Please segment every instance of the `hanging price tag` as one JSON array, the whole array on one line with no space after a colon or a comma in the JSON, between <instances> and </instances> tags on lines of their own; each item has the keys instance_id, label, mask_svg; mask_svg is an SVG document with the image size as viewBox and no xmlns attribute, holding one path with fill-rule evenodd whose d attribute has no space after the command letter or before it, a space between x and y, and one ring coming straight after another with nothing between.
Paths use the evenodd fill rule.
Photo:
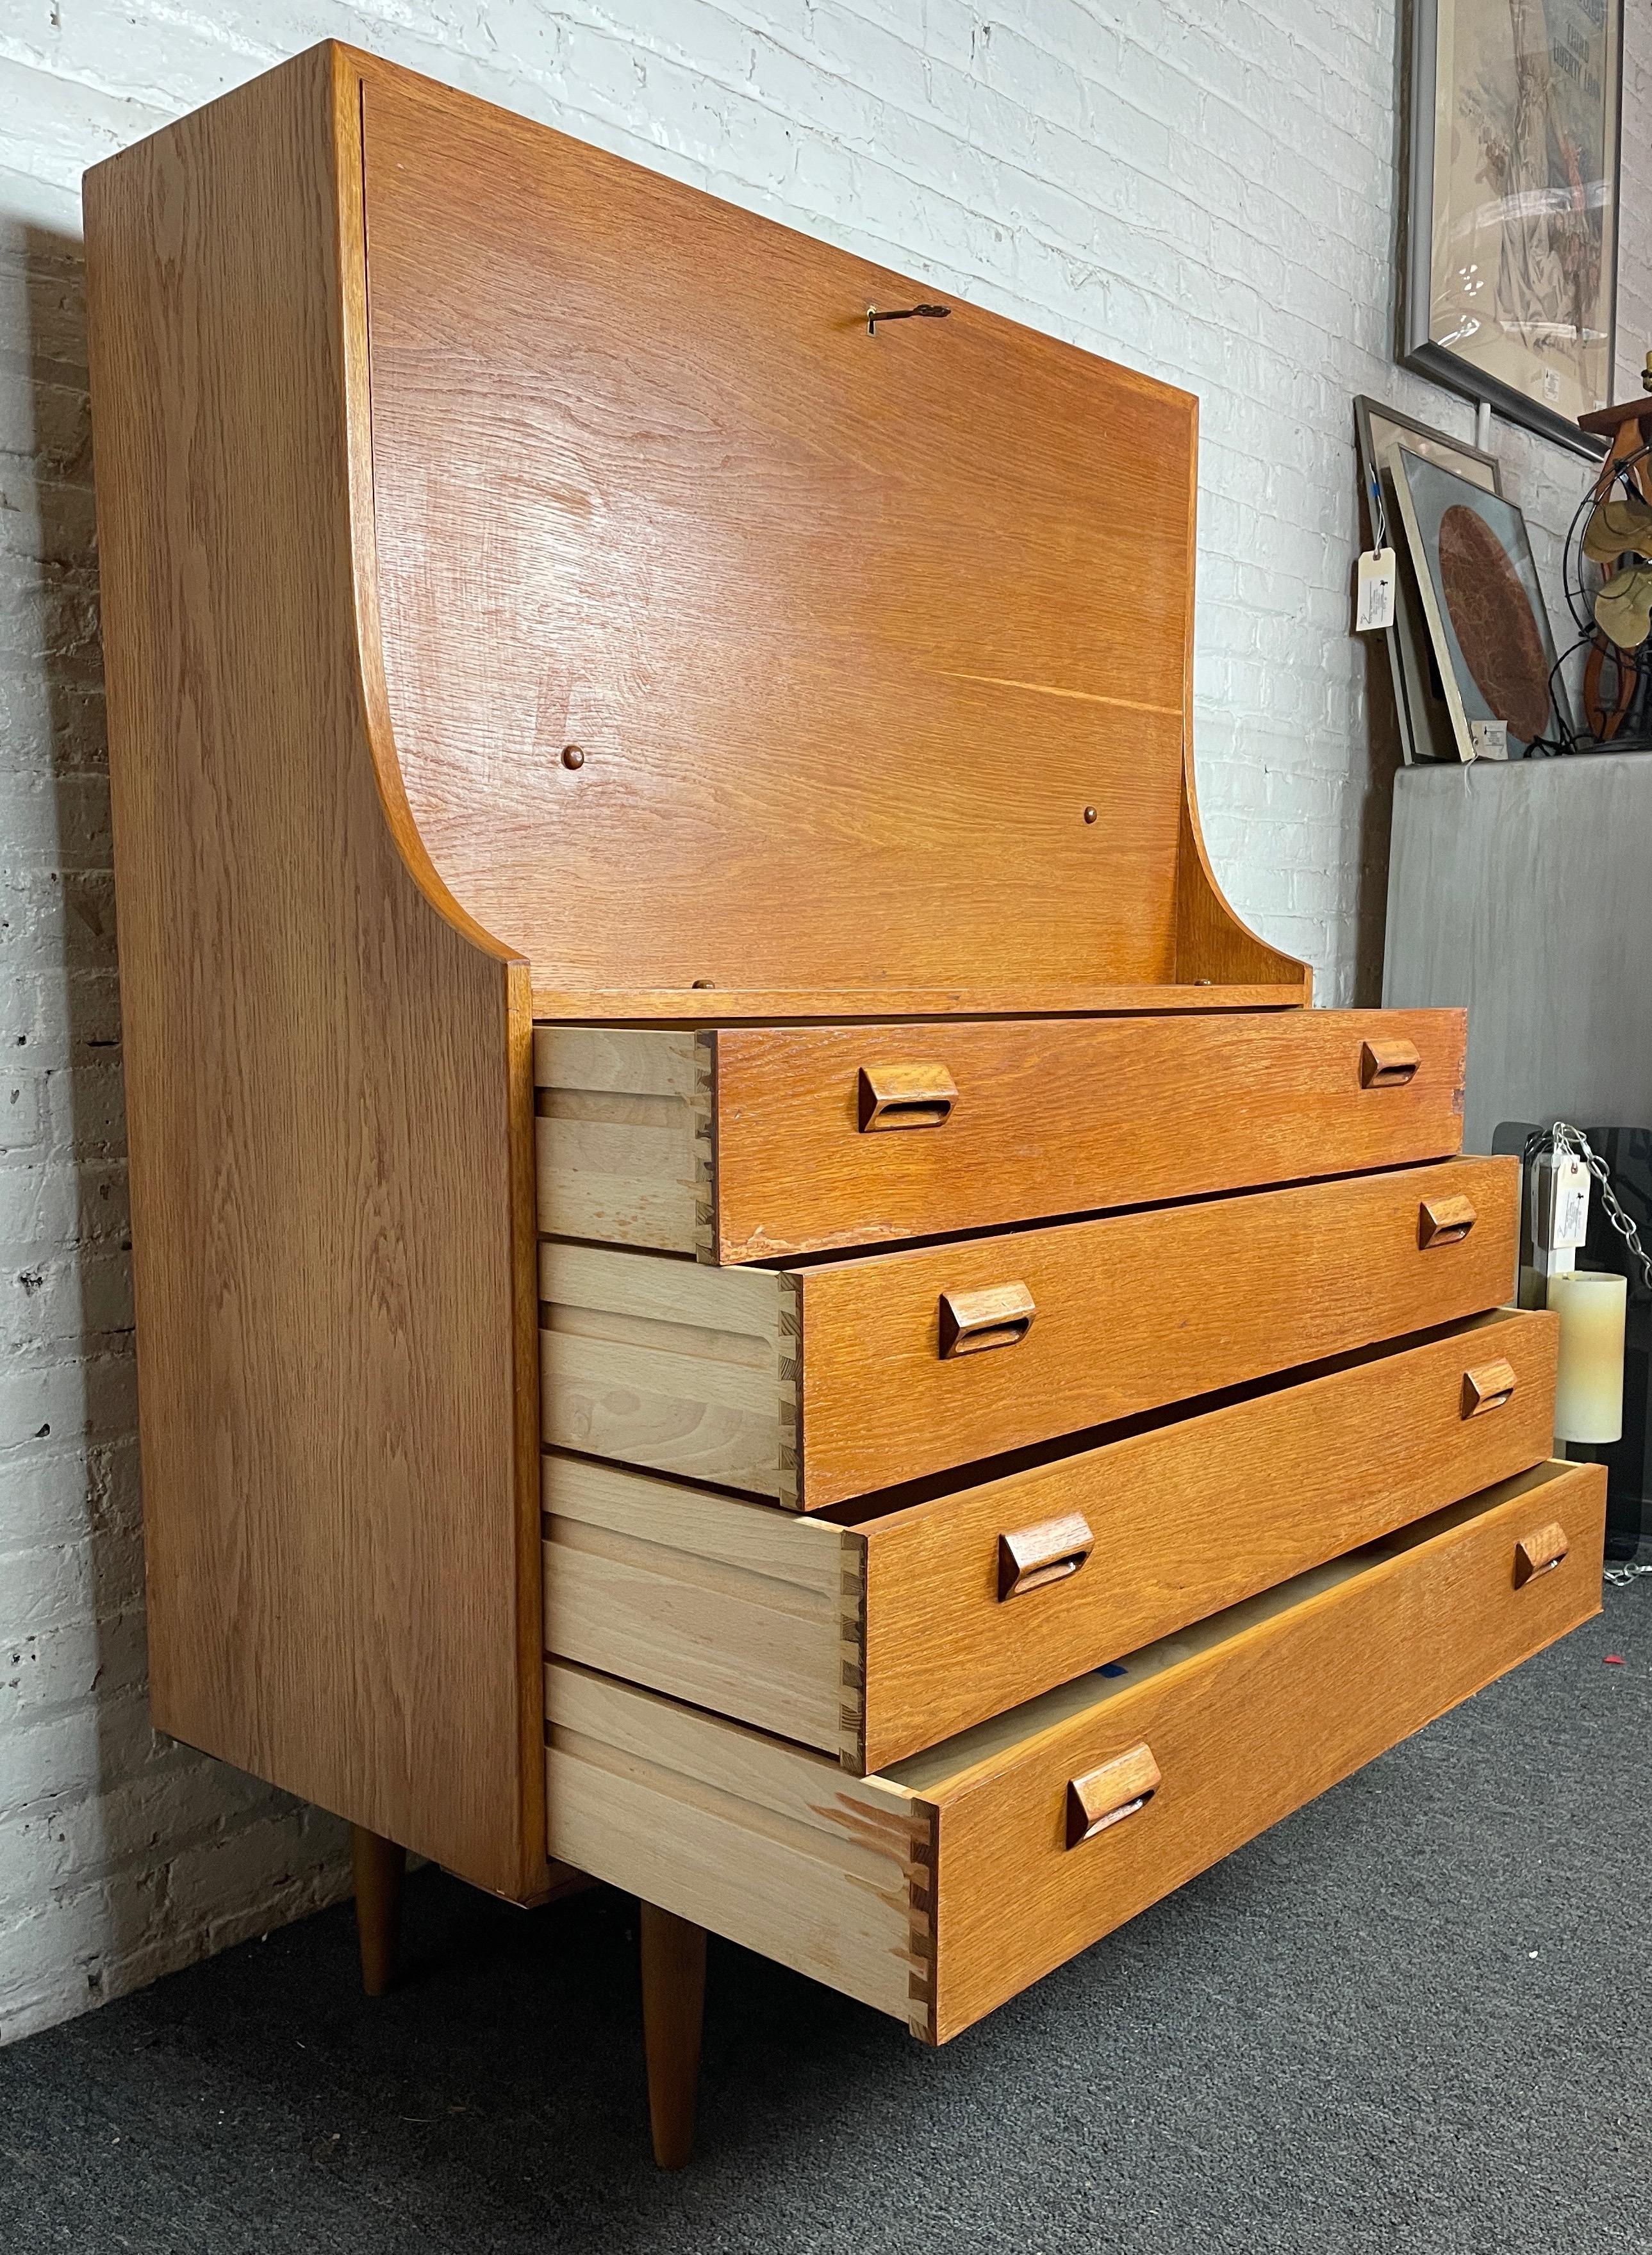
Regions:
<instances>
[{"instance_id":1,"label":"hanging price tag","mask_svg":"<svg viewBox=\"0 0 1652 2255\"><path fill-rule=\"evenodd\" d=\"M1534 1216L1534 1243L1543 1252L1579 1249L1587 1242L1590 1170L1581 1156L1565 1152L1540 1157L1536 1170L1536 1200Z\"/></svg>"},{"instance_id":2,"label":"hanging price tag","mask_svg":"<svg viewBox=\"0 0 1652 2255\"><path fill-rule=\"evenodd\" d=\"M1361 553L1358 560L1357 586L1354 627L1357 633L1384 629L1393 625L1395 613L1396 566L1395 551L1390 547Z\"/></svg>"},{"instance_id":3,"label":"hanging price tag","mask_svg":"<svg viewBox=\"0 0 1652 2255\"><path fill-rule=\"evenodd\" d=\"M1586 1243L1590 1176L1588 1167L1579 1156L1557 1157L1555 1167L1552 1245L1560 1247L1581 1248Z\"/></svg>"}]
</instances>

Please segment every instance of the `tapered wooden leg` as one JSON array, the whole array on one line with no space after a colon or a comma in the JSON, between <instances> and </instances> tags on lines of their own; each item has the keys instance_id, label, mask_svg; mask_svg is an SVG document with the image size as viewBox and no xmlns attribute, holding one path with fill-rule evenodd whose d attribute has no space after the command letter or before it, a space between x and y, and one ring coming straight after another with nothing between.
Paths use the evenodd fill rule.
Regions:
<instances>
[{"instance_id":1,"label":"tapered wooden leg","mask_svg":"<svg viewBox=\"0 0 1652 2255\"><path fill-rule=\"evenodd\" d=\"M700 2056L706 1939L703 1928L645 1902L641 1907L641 1961L644 2034L653 2148L657 2165L667 2171L685 2167L692 2154Z\"/></svg>"},{"instance_id":2,"label":"tapered wooden leg","mask_svg":"<svg viewBox=\"0 0 1652 2255\"><path fill-rule=\"evenodd\" d=\"M364 1992L370 1997L383 1997L393 1985L398 1949L402 1888L406 1860L406 1850L362 1828L351 1826L352 1851L358 1937Z\"/></svg>"}]
</instances>

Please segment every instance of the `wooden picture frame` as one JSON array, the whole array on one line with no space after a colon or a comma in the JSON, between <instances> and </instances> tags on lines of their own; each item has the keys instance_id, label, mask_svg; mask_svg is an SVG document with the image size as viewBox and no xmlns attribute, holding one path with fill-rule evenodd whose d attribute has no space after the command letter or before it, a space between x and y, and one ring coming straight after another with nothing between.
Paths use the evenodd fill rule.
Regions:
<instances>
[{"instance_id":1,"label":"wooden picture frame","mask_svg":"<svg viewBox=\"0 0 1652 2255\"><path fill-rule=\"evenodd\" d=\"M1478 757L1522 759L1546 748L1557 718L1564 733L1572 726L1550 622L1522 513L1515 503L1402 446L1394 467L1400 518L1452 725L1458 758L1466 763ZM1452 560L1453 526L1475 538ZM1495 734L1497 748L1482 735L1487 727Z\"/></svg>"},{"instance_id":2,"label":"wooden picture frame","mask_svg":"<svg viewBox=\"0 0 1652 2255\"><path fill-rule=\"evenodd\" d=\"M1409 57L1402 358L1406 366L1580 453L1599 454L1599 439L1580 430L1577 419L1611 403L1614 350L1624 0L1412 0Z\"/></svg>"}]
</instances>

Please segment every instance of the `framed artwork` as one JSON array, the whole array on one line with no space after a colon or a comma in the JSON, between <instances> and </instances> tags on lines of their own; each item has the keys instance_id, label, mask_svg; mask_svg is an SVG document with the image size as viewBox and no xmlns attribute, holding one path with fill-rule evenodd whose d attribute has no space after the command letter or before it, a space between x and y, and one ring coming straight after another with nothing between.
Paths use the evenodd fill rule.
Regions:
<instances>
[{"instance_id":1,"label":"framed artwork","mask_svg":"<svg viewBox=\"0 0 1652 2255\"><path fill-rule=\"evenodd\" d=\"M1492 495L1501 495L1501 473L1495 457L1403 414L1381 402L1361 395L1354 402L1358 458L1367 517L1374 541L1379 506L1395 553L1397 584L1395 622L1384 633L1392 679L1402 755L1404 762L1459 759L1457 736L1433 650L1407 542L1402 533L1393 464L1402 447L1452 470Z\"/></svg>"},{"instance_id":2,"label":"framed artwork","mask_svg":"<svg viewBox=\"0 0 1652 2255\"><path fill-rule=\"evenodd\" d=\"M1618 242L1618 191L1623 0L1412 0L1404 355L1408 366L1578 452L1598 455L1601 442L1576 428L1576 418L1611 403Z\"/></svg>"},{"instance_id":3,"label":"framed artwork","mask_svg":"<svg viewBox=\"0 0 1652 2255\"><path fill-rule=\"evenodd\" d=\"M1533 743L1550 734L1551 699L1564 696L1556 674L1557 655L1522 514L1514 504L1452 470L1401 448L1394 461L1395 495L1459 756L1525 757Z\"/></svg>"}]
</instances>

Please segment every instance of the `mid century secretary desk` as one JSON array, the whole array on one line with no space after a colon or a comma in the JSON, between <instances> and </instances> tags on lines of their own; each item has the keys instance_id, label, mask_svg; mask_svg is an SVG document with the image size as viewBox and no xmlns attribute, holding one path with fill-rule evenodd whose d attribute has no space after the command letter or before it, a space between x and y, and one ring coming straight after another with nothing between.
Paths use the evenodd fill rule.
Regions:
<instances>
[{"instance_id":1,"label":"mid century secretary desk","mask_svg":"<svg viewBox=\"0 0 1652 2255\"><path fill-rule=\"evenodd\" d=\"M349 1820L369 1978L384 1978L399 1858L411 1849L517 1902L541 1900L570 1869L640 1896L657 2152L687 2153L705 1928L770 1953L941 2041L1597 1607L1602 1476L1550 1462L1553 1320L1510 1311L1518 1179L1513 1161L1460 1158L1461 1015L1310 1011L1307 971L1241 927L1202 849L1188 742L1197 415L1192 397L964 303L901 277L360 53L321 46L95 169L85 194L137 1276L154 1717L160 1726Z\"/></svg>"}]
</instances>

